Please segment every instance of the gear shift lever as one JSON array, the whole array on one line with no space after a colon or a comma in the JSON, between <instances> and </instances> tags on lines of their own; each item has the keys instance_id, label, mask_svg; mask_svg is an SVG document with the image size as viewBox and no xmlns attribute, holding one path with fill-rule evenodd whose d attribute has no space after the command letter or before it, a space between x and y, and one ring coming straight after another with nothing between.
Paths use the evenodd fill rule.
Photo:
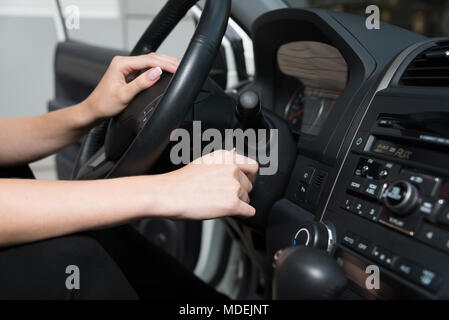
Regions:
<instances>
[{"instance_id":1,"label":"gear shift lever","mask_svg":"<svg viewBox=\"0 0 449 320\"><path fill-rule=\"evenodd\" d=\"M275 257L275 269L273 281L273 298L279 300L298 300L337 299L347 286L348 282L346 277L342 269L333 258L324 251L303 246L295 246L278 252Z\"/></svg>"},{"instance_id":2,"label":"gear shift lever","mask_svg":"<svg viewBox=\"0 0 449 320\"><path fill-rule=\"evenodd\" d=\"M237 106L236 111L236 116L242 126L245 130L250 128L253 129L264 129L264 122L261 113L261 104L259 96L255 91L249 90L241 93L239 97Z\"/></svg>"}]
</instances>

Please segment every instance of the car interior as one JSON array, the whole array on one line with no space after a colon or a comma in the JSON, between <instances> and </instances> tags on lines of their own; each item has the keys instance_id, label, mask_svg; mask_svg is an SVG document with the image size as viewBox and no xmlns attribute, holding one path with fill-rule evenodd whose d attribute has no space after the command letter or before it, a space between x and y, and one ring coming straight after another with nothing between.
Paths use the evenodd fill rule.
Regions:
<instances>
[{"instance_id":1,"label":"car interior","mask_svg":"<svg viewBox=\"0 0 449 320\"><path fill-rule=\"evenodd\" d=\"M375 31L365 26L366 16L315 8L298 8L283 1L169 0L141 37L131 52L119 51L67 39L57 45L54 61L55 95L48 105L49 112L81 102L95 87L115 55L137 55L156 51L184 15L191 11L198 25L176 75L164 74L157 84L138 95L120 115L99 125L77 144L62 150L56 157L59 180L89 180L168 172L178 168L170 162L170 132L179 127L191 130L194 121L201 121L203 129L257 128L278 130L278 169L275 175L259 175L250 197L257 214L251 219L231 218L200 222L153 219L136 222L134 227L210 285L236 299L449 299L449 38L431 38L382 21ZM367 286L368 266L376 266L380 272L380 286ZM257 99L250 107L242 98L248 92L256 93Z\"/></svg>"}]
</instances>

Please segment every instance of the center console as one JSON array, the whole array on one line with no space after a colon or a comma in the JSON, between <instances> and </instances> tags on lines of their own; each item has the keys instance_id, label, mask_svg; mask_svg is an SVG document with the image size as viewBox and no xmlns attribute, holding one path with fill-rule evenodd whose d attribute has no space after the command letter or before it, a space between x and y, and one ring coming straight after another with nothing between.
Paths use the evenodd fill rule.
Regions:
<instances>
[{"instance_id":1,"label":"center console","mask_svg":"<svg viewBox=\"0 0 449 320\"><path fill-rule=\"evenodd\" d=\"M257 71L256 84L262 93L262 101L285 105L282 94L289 82L265 66L271 61L280 46L290 42L306 39L332 44L339 50L348 65L349 81L324 123L318 136L310 136L299 130L296 164L289 174L289 182L282 197L270 207L264 237L267 260L276 264L275 274L279 275L280 270L289 270L287 280L304 273L302 268L293 267L301 247L324 252L333 258L343 270L349 281L343 298L359 298L399 299L413 298L434 299L449 298L449 93L449 41L442 39L427 39L397 28L388 29L387 24L377 33L364 34L358 22L354 25L343 17L332 15L357 37L356 43L336 26L331 26L335 32L323 29L332 19L317 19L323 12L289 11L270 14L256 22L254 35ZM375 279L377 270L380 275L374 283L367 283L371 274ZM284 24L288 16L299 24ZM316 28L319 36L311 36L311 30ZM270 44L265 39L278 39ZM292 29L288 34L279 30ZM282 251L295 246L296 250Z\"/></svg>"},{"instance_id":2,"label":"center console","mask_svg":"<svg viewBox=\"0 0 449 320\"><path fill-rule=\"evenodd\" d=\"M362 295L386 298L405 297L449 298L449 135L447 130L449 95L443 96L398 87L384 90L377 94L356 136L342 168L323 219L335 227L338 246L336 254L348 276ZM380 290L370 290L365 287L366 268L370 265L378 266L382 272Z\"/></svg>"}]
</instances>

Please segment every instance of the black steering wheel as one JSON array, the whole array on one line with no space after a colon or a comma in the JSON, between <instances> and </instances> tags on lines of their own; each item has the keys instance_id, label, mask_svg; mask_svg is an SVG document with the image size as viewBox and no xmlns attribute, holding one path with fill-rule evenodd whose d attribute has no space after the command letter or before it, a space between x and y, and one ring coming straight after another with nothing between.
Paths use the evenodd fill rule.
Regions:
<instances>
[{"instance_id":1,"label":"black steering wheel","mask_svg":"<svg viewBox=\"0 0 449 320\"><path fill-rule=\"evenodd\" d=\"M208 76L220 47L226 28L230 12L231 0L207 0L199 23L178 69L175 75L164 73L157 84L137 95L124 111L109 121L92 130L83 142L74 171L74 179L96 179L138 175L147 173L168 145L171 132L180 126L186 117ZM156 51L160 45L187 12L199 0L169 0L156 17L145 32L130 55L145 54Z\"/></svg>"}]
</instances>

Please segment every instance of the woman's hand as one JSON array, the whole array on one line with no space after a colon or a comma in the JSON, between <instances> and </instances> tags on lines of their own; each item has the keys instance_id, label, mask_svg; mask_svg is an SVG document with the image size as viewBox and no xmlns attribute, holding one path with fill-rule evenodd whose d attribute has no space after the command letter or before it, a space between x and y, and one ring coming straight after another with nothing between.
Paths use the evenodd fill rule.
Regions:
<instances>
[{"instance_id":1,"label":"woman's hand","mask_svg":"<svg viewBox=\"0 0 449 320\"><path fill-rule=\"evenodd\" d=\"M0 247L41 240L84 231L128 223L143 218L166 218L199 220L235 216L250 217L255 214L255 209L249 205L249 195L258 170L258 165L255 161L228 151L218 151L197 160L177 171L168 174L88 181L47 181L16 179L0 179Z\"/></svg>"},{"instance_id":2,"label":"woman's hand","mask_svg":"<svg viewBox=\"0 0 449 320\"><path fill-rule=\"evenodd\" d=\"M114 57L110 65L102 79L96 88L86 100L82 104L89 116L95 121L100 120L114 116L121 112L127 105L139 92L152 86L160 79L163 71L175 73L179 65L179 59L156 53L149 53L151 54L131 57ZM151 68L135 79L128 83L126 79L132 72L146 69Z\"/></svg>"},{"instance_id":3,"label":"woman's hand","mask_svg":"<svg viewBox=\"0 0 449 320\"><path fill-rule=\"evenodd\" d=\"M251 217L255 215L255 209L249 205L249 196L258 172L258 163L252 159L239 155L234 151L227 151L221 150L208 155L195 161L181 169L158 177L157 189L153 190L157 193L158 203L157 208L162 214L171 218L202 220L233 216Z\"/></svg>"},{"instance_id":4,"label":"woman's hand","mask_svg":"<svg viewBox=\"0 0 449 320\"><path fill-rule=\"evenodd\" d=\"M152 86L159 80L163 70L172 73L176 72L179 64L179 59L159 54L153 53L146 55L131 57L115 57L98 86L86 100L74 106L38 116L31 117L0 119L1 134L0 139L0 165L7 166L33 162L55 153L63 148L76 142L101 120L114 116L121 112L134 97L141 91ZM125 79L134 71L139 71L151 68L129 83Z\"/></svg>"}]
</instances>

